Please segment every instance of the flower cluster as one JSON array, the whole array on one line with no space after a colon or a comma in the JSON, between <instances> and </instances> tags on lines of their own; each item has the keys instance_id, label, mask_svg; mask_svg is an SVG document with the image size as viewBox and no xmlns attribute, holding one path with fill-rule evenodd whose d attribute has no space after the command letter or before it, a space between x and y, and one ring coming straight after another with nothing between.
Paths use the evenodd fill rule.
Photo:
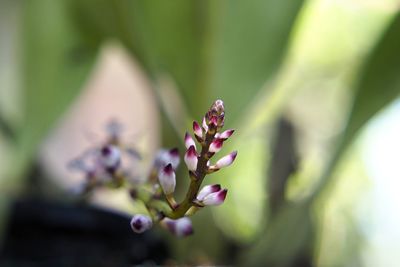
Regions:
<instances>
[{"instance_id":1,"label":"flower cluster","mask_svg":"<svg viewBox=\"0 0 400 267\"><path fill-rule=\"evenodd\" d=\"M224 103L220 100L216 100L202 119L201 125L197 122L193 121L193 136L187 132L184 138L186 150L183 158L190 178L190 184L185 197L182 202L177 202L174 195L177 180L176 171L180 163L180 157L178 149L160 150L157 154L145 184L130 184L129 193L132 198L143 202L148 211L148 214L135 214L131 220L131 227L134 232L141 233L151 228L156 222L175 235L181 237L193 234L193 229L189 217L204 207L221 205L226 198L228 190L217 184L206 185L201 188L203 180L206 176L232 164L238 152L234 151L212 163L212 159L222 148L224 142L228 140L235 131L231 129L223 131L225 116ZM109 126L109 137L106 143L93 153L95 165L89 167L84 164L82 159L75 162L75 166L85 171L87 179L85 191L90 191L98 185L104 185L106 181L118 187L123 186L125 181L129 174L122 166L121 159L121 153L125 153L136 159L141 158L136 150L131 148L125 148L121 145L116 122Z\"/></svg>"},{"instance_id":2,"label":"flower cluster","mask_svg":"<svg viewBox=\"0 0 400 267\"><path fill-rule=\"evenodd\" d=\"M128 166L135 166L135 162L141 159L141 157L137 150L132 146L127 146L121 142L121 135L122 127L116 120L112 120L106 125L107 135L106 140L101 144L87 150L79 157L71 161L69 165L70 169L77 170L85 174L85 181L80 187L75 190L79 193L88 193L97 187L103 186L114 187L120 187L124 185L127 180L134 181L136 177L133 169ZM123 160L126 162L131 164L122 164Z\"/></svg>"}]
</instances>

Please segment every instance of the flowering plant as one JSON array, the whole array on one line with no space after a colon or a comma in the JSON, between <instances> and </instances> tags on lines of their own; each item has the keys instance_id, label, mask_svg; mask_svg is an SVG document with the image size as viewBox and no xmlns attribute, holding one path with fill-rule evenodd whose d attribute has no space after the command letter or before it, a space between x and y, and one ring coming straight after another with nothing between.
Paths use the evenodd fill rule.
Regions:
<instances>
[{"instance_id":1,"label":"flowering plant","mask_svg":"<svg viewBox=\"0 0 400 267\"><path fill-rule=\"evenodd\" d=\"M86 179L81 189L81 193L88 193L100 186L120 187L125 186L129 187L130 196L136 200L142 201L149 214L134 214L131 220L131 227L134 232L141 233L151 228L154 223L158 223L177 236L186 236L194 233L189 217L204 207L220 205L224 202L228 191L218 184L206 185L201 188L202 183L206 176L232 164L238 152L234 151L218 160L213 165L210 160L221 150L224 142L234 133L233 129L222 131L224 125L225 115L223 100L216 100L202 119L201 127L197 121L193 122L194 139L187 131L184 138L186 150L184 158L190 180L190 184L184 199L179 203L175 200L174 193L176 185L176 176L175 172L180 162L179 149L160 150L156 156L151 170L145 183L127 185L128 178L132 175L122 163L121 157L124 152L132 158L140 159L140 155L134 148L126 147L120 142L119 133L120 126L115 122L110 123L108 128L109 136L105 143L100 148L95 149L76 160L72 161L72 166L85 172Z\"/></svg>"}]
</instances>

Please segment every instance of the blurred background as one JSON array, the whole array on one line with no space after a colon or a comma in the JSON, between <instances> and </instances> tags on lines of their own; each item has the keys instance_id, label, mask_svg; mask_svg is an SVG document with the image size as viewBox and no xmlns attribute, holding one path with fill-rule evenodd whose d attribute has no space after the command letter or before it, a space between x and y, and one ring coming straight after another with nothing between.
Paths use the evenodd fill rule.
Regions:
<instances>
[{"instance_id":1,"label":"blurred background","mask_svg":"<svg viewBox=\"0 0 400 267\"><path fill-rule=\"evenodd\" d=\"M141 257L120 260L124 263L272 266L398 266L397 254L400 249L400 232L398 156L400 149L400 99L400 23L400 0L258 0L250 1L226 0L212 1L44 0L28 1L0 0L0 261L15 266L56 266L57 259L48 260L52 251L36 253L31 247L40 246L38 236L30 233L36 231L37 218L42 217L41 230L49 235L43 244L57 247L56 235L63 231L71 234L83 224L85 240L60 244L62 252L68 246L69 260L96 243L93 254L78 255L89 259L81 266L88 266L111 248L98 245L113 240L120 243L118 249ZM226 128L236 128L235 134L222 150L227 153L234 149L240 151L234 166L209 177L209 183L219 182L230 190L225 205L205 210L193 217L195 235L181 240L156 229L141 238L131 232L122 214L131 214L140 209L124 191L98 192L91 201L95 211L79 204L71 192L84 178L66 168L68 162L86 149L103 141L105 124L114 117L122 123L124 140L138 149L144 158L134 166L138 176L144 178L158 148L179 146L183 152L183 136L194 118L199 121L213 101L219 98L224 100L226 109ZM178 199L182 198L189 180L183 171L178 177ZM98 226L92 212L105 212L107 226ZM135 239L122 244L117 235ZM73 266L65 262L60 256L58 266ZM114 227L114 216L125 222ZM108 234L101 241L97 239L105 230ZM114 229L123 227L122 234ZM59 217L51 217L55 210ZM112 257L126 257L118 253Z\"/></svg>"}]
</instances>

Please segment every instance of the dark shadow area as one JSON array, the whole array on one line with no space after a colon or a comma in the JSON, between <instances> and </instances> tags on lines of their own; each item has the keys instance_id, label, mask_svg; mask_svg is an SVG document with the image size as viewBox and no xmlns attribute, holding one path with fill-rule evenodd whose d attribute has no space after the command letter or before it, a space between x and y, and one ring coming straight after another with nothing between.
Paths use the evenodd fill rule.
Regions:
<instances>
[{"instance_id":1,"label":"dark shadow area","mask_svg":"<svg viewBox=\"0 0 400 267\"><path fill-rule=\"evenodd\" d=\"M130 228L129 222L130 218L124 215L94 207L51 202L38 199L23 199L15 202L12 208L12 212L5 238L4 246L0 252L0 266L59 266L94 266L98 267L117 266L132 266L132 264L161 264L167 258L168 252L166 244L154 232L148 232L140 235L134 234Z\"/></svg>"}]
</instances>

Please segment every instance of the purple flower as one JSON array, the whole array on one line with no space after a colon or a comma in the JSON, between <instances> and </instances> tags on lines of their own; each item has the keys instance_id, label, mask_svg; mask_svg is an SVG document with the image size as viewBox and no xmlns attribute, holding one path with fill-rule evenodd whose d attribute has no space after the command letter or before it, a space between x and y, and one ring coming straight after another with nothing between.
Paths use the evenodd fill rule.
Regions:
<instances>
[{"instance_id":1,"label":"purple flower","mask_svg":"<svg viewBox=\"0 0 400 267\"><path fill-rule=\"evenodd\" d=\"M115 171L120 165L121 161L121 152L119 148L113 145L106 145L100 149L99 158L99 163L106 169L111 171Z\"/></svg>"},{"instance_id":2,"label":"purple flower","mask_svg":"<svg viewBox=\"0 0 400 267\"><path fill-rule=\"evenodd\" d=\"M219 152L222 148L223 143L223 139L222 139L216 138L218 139L214 139L211 143L209 148L209 152L214 153L215 153Z\"/></svg>"},{"instance_id":3,"label":"purple flower","mask_svg":"<svg viewBox=\"0 0 400 267\"><path fill-rule=\"evenodd\" d=\"M217 205L221 205L224 201L226 197L227 193L227 189L223 189L217 192L211 193L205 196L203 200L201 201L203 205L208 206L212 205L216 206Z\"/></svg>"},{"instance_id":4,"label":"purple flower","mask_svg":"<svg viewBox=\"0 0 400 267\"><path fill-rule=\"evenodd\" d=\"M217 138L223 139L224 141L228 139L234 132L234 129L230 129L228 130L227 130L221 133L218 133L214 136Z\"/></svg>"},{"instance_id":5,"label":"purple flower","mask_svg":"<svg viewBox=\"0 0 400 267\"><path fill-rule=\"evenodd\" d=\"M212 185L207 185L202 188L198 194L196 198L198 201L202 201L205 197L212 193L213 193L217 192L221 190L221 186L219 184L216 184Z\"/></svg>"},{"instance_id":6,"label":"purple flower","mask_svg":"<svg viewBox=\"0 0 400 267\"><path fill-rule=\"evenodd\" d=\"M170 232L179 237L185 237L190 235L193 234L193 229L192 224L190 219L186 217L185 217L174 220L168 218L164 218L162 222Z\"/></svg>"},{"instance_id":7,"label":"purple flower","mask_svg":"<svg viewBox=\"0 0 400 267\"><path fill-rule=\"evenodd\" d=\"M152 221L150 217L146 215L141 214L137 214L133 216L130 223L132 230L136 233L143 233L144 231L149 230L152 226Z\"/></svg>"},{"instance_id":8,"label":"purple flower","mask_svg":"<svg viewBox=\"0 0 400 267\"><path fill-rule=\"evenodd\" d=\"M234 161L237 155L237 151L234 151L229 154L223 157L217 161L215 165L211 166L210 169L218 170L224 167L226 167L232 164Z\"/></svg>"}]
</instances>

